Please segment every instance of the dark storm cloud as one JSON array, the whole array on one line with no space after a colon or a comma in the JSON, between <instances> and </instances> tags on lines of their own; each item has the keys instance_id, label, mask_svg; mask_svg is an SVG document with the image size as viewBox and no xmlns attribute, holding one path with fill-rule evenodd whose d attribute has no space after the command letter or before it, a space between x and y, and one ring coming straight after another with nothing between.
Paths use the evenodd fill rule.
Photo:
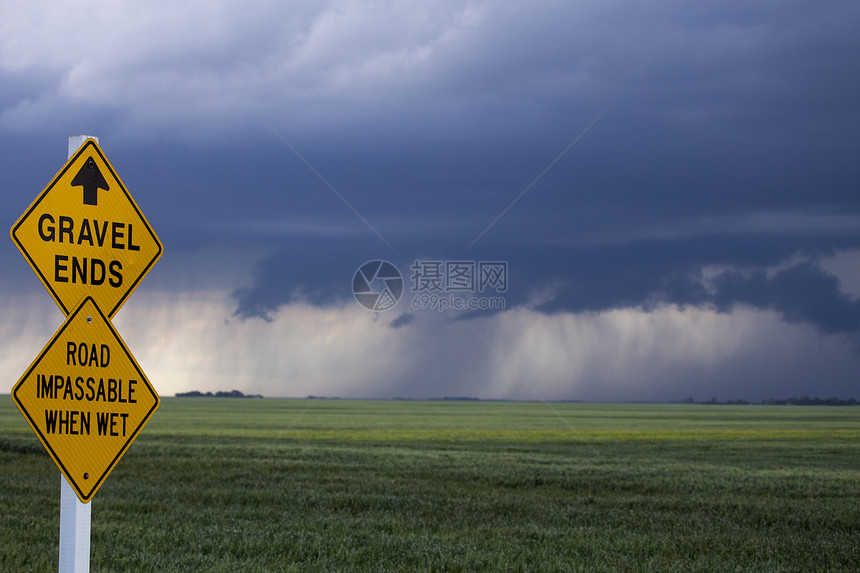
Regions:
<instances>
[{"instance_id":1,"label":"dark storm cloud","mask_svg":"<svg viewBox=\"0 0 860 573\"><path fill-rule=\"evenodd\" d=\"M353 296L351 288L353 277L358 268L365 262L386 257L374 255L370 253L385 253L386 249L378 245L378 239L372 237L350 241L348 245L341 239L304 237L297 240L288 241L278 250L257 263L252 274L250 284L235 290L233 295L236 300L236 315L242 318L259 318L270 320L279 307L292 302L301 302L316 305L342 304L352 300Z\"/></svg>"},{"instance_id":2,"label":"dark storm cloud","mask_svg":"<svg viewBox=\"0 0 860 573\"><path fill-rule=\"evenodd\" d=\"M390 328L398 329L403 327L413 322L416 318L415 314L402 313L389 324Z\"/></svg>"},{"instance_id":3,"label":"dark storm cloud","mask_svg":"<svg viewBox=\"0 0 860 573\"><path fill-rule=\"evenodd\" d=\"M734 305L743 304L776 311L788 322L812 324L825 333L856 333L860 328L860 301L841 293L838 279L810 262L803 262L769 275L761 270L750 272L725 272L716 277L713 282L716 291L713 300L721 310L730 310Z\"/></svg>"},{"instance_id":4,"label":"dark storm cloud","mask_svg":"<svg viewBox=\"0 0 860 573\"><path fill-rule=\"evenodd\" d=\"M525 252L514 256L510 264L512 291L508 298L515 304L527 304L542 312L593 312L627 307L652 308L664 304L706 307L728 312L738 305L776 311L785 321L810 324L825 333L860 331L860 302L844 293L837 278L821 269L818 259L833 252L834 245L858 245L858 236L848 241L833 241L823 236L815 239L764 235L715 235L672 241L649 241L632 244L575 249L557 248L545 252L541 260L555 263L539 265L533 263ZM806 258L785 268L779 264L804 251ZM517 288L517 276L531 277L528 290ZM537 285L542 283L549 288L541 299Z\"/></svg>"},{"instance_id":5,"label":"dark storm cloud","mask_svg":"<svg viewBox=\"0 0 860 573\"><path fill-rule=\"evenodd\" d=\"M511 267L510 305L530 305L548 313L668 304L713 305L726 311L740 304L779 311L786 320L808 322L828 333L853 328L853 303L815 263L815 257L858 246L860 117L858 76L860 6L855 2L723 2L705 5L667 2L498 3L405 8L349 10L347 4L266 7L266 18L215 10L194 35L185 33L179 8L167 28L107 10L98 14L114 35L133 39L105 52L87 41L57 50L67 24L59 15L34 28L24 19L4 18L0 127L8 134L39 133L54 140L76 132L97 132L112 161L165 242L191 252L221 245L267 251L235 294L237 316L271 318L280 306L299 299L317 305L351 303L350 278L360 263L377 258L391 259L405 274L414 258L507 260ZM56 154L12 152L11 188L22 191L6 214L10 223L56 170L65 148L62 140ZM810 261L790 272L773 268L798 255ZM553 165L559 154L605 110L598 123ZM552 163L552 168L507 211L503 211ZM723 265L722 275L703 277L704 269ZM821 305L801 306L809 296Z\"/></svg>"},{"instance_id":6,"label":"dark storm cloud","mask_svg":"<svg viewBox=\"0 0 860 573\"><path fill-rule=\"evenodd\" d=\"M485 246L468 251L449 242L436 244L432 251L420 243L404 244L399 252L391 253L367 232L365 238L347 247L339 240L304 240L281 250L257 264L252 283L236 291L237 315L246 318L261 317L268 320L279 307L296 300L321 305L351 303L351 278L356 269L367 260L380 258L390 260L402 271L406 290L398 308L408 310L411 298L418 294L410 267L414 260L462 260L507 261L510 287L504 294L507 309L524 306L549 314L561 312L598 312L621 308L655 308L665 304L714 308L725 313L740 305L777 312L787 322L810 324L825 333L848 333L860 330L860 302L843 293L837 277L820 269L819 260L841 248L860 246L860 237L855 235L841 238L762 234L726 234L697 236L671 241L641 241L612 245L586 246ZM490 311L477 311L460 315L465 319L487 316ZM799 262L783 264L800 253L805 257Z\"/></svg>"}]
</instances>

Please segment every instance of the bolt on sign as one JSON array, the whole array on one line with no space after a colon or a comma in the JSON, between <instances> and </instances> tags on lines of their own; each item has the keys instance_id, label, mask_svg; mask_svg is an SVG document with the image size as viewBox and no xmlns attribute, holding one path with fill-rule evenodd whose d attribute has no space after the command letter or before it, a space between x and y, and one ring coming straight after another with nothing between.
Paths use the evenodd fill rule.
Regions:
<instances>
[{"instance_id":1,"label":"bolt on sign","mask_svg":"<svg viewBox=\"0 0 860 573\"><path fill-rule=\"evenodd\" d=\"M83 502L89 501L160 404L159 397L112 324L90 297L86 297L66 320L12 389L13 399L44 446Z\"/></svg>"},{"instance_id":2,"label":"bolt on sign","mask_svg":"<svg viewBox=\"0 0 860 573\"><path fill-rule=\"evenodd\" d=\"M161 255L164 248L94 139L87 139L11 228L12 239L66 316L84 296L91 296L111 319Z\"/></svg>"}]
</instances>

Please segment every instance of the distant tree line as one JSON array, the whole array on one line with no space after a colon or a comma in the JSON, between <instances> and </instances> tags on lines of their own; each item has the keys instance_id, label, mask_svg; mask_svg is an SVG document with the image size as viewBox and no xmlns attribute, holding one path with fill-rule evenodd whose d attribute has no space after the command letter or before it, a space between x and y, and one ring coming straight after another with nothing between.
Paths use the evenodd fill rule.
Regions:
<instances>
[{"instance_id":1,"label":"distant tree line","mask_svg":"<svg viewBox=\"0 0 860 573\"><path fill-rule=\"evenodd\" d=\"M855 406L860 404L857 399L852 398L846 399L842 399L834 397L824 399L817 397L802 396L800 397L791 397L784 399L769 398L761 400L760 405L786 405L809 406ZM742 399L723 401L719 401L715 396L709 400L704 402L696 402L691 398L687 398L682 402L690 404L709 404L746 405L755 403Z\"/></svg>"},{"instance_id":2,"label":"distant tree line","mask_svg":"<svg viewBox=\"0 0 860 573\"><path fill-rule=\"evenodd\" d=\"M258 394L250 395L246 395L240 391L234 390L228 392L220 391L213 393L211 391L204 393L194 390L189 392L175 394L176 397L207 397L230 398L263 398L263 396Z\"/></svg>"}]
</instances>

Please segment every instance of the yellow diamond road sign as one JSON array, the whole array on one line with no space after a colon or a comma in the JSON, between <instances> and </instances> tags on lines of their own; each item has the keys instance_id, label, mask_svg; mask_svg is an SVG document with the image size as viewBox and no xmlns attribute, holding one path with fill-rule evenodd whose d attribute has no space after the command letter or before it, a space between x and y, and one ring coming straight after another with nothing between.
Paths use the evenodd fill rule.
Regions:
<instances>
[{"instance_id":1,"label":"yellow diamond road sign","mask_svg":"<svg viewBox=\"0 0 860 573\"><path fill-rule=\"evenodd\" d=\"M66 316L84 296L91 296L111 319L161 255L162 245L94 139L87 139L44 190L33 202L11 229L11 237Z\"/></svg>"},{"instance_id":2,"label":"yellow diamond road sign","mask_svg":"<svg viewBox=\"0 0 860 573\"><path fill-rule=\"evenodd\" d=\"M13 399L82 502L89 501L160 404L159 397L113 326L91 297L87 297L73 311L12 389Z\"/></svg>"}]
</instances>

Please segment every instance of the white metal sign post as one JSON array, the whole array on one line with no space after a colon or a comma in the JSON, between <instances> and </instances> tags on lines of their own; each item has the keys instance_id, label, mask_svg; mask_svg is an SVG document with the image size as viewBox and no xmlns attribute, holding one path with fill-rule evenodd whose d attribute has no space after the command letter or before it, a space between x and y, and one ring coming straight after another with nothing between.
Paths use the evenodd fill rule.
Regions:
<instances>
[{"instance_id":1,"label":"white metal sign post","mask_svg":"<svg viewBox=\"0 0 860 573\"><path fill-rule=\"evenodd\" d=\"M65 476L61 474L60 528L59 535L59 573L88 573L90 557L91 521L91 505L80 501Z\"/></svg>"},{"instance_id":2,"label":"white metal sign post","mask_svg":"<svg viewBox=\"0 0 860 573\"><path fill-rule=\"evenodd\" d=\"M91 504L80 501L65 476L61 473L60 479L61 483L59 547L59 573L89 573L91 529ZM68 150L68 160L72 157L75 152L89 136L82 135L69 137ZM98 137L92 137L97 141Z\"/></svg>"}]
</instances>

